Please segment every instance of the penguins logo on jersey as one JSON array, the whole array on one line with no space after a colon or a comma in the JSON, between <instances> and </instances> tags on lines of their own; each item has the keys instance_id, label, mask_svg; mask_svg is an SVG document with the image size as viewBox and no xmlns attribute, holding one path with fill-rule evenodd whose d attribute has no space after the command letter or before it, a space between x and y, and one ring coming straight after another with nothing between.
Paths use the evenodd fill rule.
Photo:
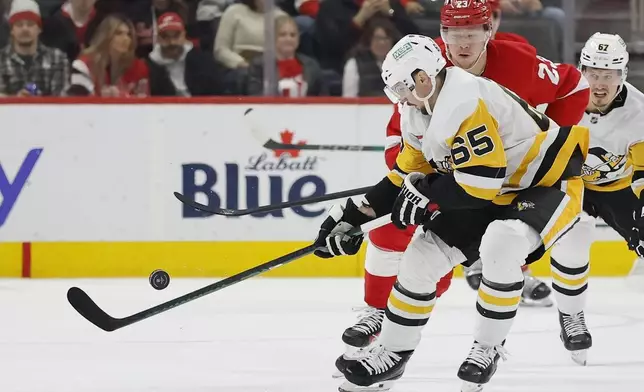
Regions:
<instances>
[{"instance_id":1,"label":"penguins logo on jersey","mask_svg":"<svg viewBox=\"0 0 644 392\"><path fill-rule=\"evenodd\" d=\"M432 167L433 168L438 172L442 174L449 174L453 172L453 164L452 157L450 156L445 156L442 161L436 161L432 158L429 162Z\"/></svg>"},{"instance_id":2,"label":"penguins logo on jersey","mask_svg":"<svg viewBox=\"0 0 644 392\"><path fill-rule=\"evenodd\" d=\"M589 153L582 169L582 175L585 182L596 182L604 180L612 180L617 178L623 170L627 162L626 156L622 155L616 155L607 151L600 147L594 147L589 149Z\"/></svg>"},{"instance_id":3,"label":"penguins logo on jersey","mask_svg":"<svg viewBox=\"0 0 644 392\"><path fill-rule=\"evenodd\" d=\"M524 211L529 209L533 209L535 208L535 204L533 202L529 201L519 201L518 203L517 201L516 209L519 211Z\"/></svg>"}]
</instances>

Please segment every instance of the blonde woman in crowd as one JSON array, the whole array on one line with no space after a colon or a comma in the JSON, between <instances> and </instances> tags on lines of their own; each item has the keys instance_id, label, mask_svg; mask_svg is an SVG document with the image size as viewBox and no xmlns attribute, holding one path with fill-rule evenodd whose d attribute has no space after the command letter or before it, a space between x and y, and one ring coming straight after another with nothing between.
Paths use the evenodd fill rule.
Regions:
<instances>
[{"instance_id":1,"label":"blonde woman in crowd","mask_svg":"<svg viewBox=\"0 0 644 392\"><path fill-rule=\"evenodd\" d=\"M136 45L133 24L127 19L118 15L110 15L102 21L92 39L89 46L72 64L71 84L68 95L90 95L107 97L149 96L148 77L148 68L144 61L135 57Z\"/></svg>"}]
</instances>

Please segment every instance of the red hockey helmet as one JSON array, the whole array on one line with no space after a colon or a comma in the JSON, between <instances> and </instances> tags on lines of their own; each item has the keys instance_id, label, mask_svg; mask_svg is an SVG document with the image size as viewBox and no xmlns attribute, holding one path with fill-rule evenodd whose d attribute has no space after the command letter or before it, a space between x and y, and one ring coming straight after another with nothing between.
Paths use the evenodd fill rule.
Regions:
<instances>
[{"instance_id":1,"label":"red hockey helmet","mask_svg":"<svg viewBox=\"0 0 644 392\"><path fill-rule=\"evenodd\" d=\"M440 18L442 27L463 27L481 25L486 25L491 26L492 12L489 2L485 0L445 0L445 4L441 9L441 13Z\"/></svg>"}]
</instances>

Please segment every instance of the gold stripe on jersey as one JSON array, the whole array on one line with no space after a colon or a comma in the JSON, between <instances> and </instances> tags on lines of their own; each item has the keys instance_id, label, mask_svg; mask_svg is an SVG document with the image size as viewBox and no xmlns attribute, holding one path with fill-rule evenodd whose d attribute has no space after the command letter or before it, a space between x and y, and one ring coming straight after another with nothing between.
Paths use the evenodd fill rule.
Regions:
<instances>
[{"instance_id":1,"label":"gold stripe on jersey","mask_svg":"<svg viewBox=\"0 0 644 392\"><path fill-rule=\"evenodd\" d=\"M551 186L557 183L565 173L567 178L581 175L581 167L588 153L589 143L589 133L587 127L573 126L559 128L536 134L534 138L527 142L532 143L517 169L511 175L504 190L506 192L525 189L537 186ZM580 151L581 155L572 160L576 150Z\"/></svg>"},{"instance_id":2,"label":"gold stripe on jersey","mask_svg":"<svg viewBox=\"0 0 644 392\"><path fill-rule=\"evenodd\" d=\"M493 201L494 204L503 206L513 204L514 200L518 195L519 194L515 192L511 192L509 193L505 193L497 196Z\"/></svg>"},{"instance_id":3,"label":"gold stripe on jersey","mask_svg":"<svg viewBox=\"0 0 644 392\"><path fill-rule=\"evenodd\" d=\"M629 158L633 165L633 174L631 187L638 198L639 198L641 193L644 188L644 142L640 142L630 146L629 151Z\"/></svg>"},{"instance_id":4,"label":"gold stripe on jersey","mask_svg":"<svg viewBox=\"0 0 644 392\"><path fill-rule=\"evenodd\" d=\"M532 162L537 158L541 150L541 148L548 135L547 131L536 135L534 142L523 159L521 163L515 172L509 179L508 183L510 188L520 188L521 180L527 172L530 164Z\"/></svg>"},{"instance_id":5,"label":"gold stripe on jersey","mask_svg":"<svg viewBox=\"0 0 644 392\"><path fill-rule=\"evenodd\" d=\"M571 127L565 127L559 128L557 137L544 156L539 165L539 169L536 174L532 182L531 186L551 186L558 182L568 167L572 157L576 150L579 149L582 155L582 163L586 161L589 147L589 128L575 125Z\"/></svg>"},{"instance_id":6,"label":"gold stripe on jersey","mask_svg":"<svg viewBox=\"0 0 644 392\"><path fill-rule=\"evenodd\" d=\"M507 162L503 144L498 131L498 123L488 110L487 106L483 100L479 99L478 104L474 112L462 122L455 136L445 142L451 146L451 151L454 167L454 177L456 181L466 193L473 197L485 200L493 200L497 195L503 184Z\"/></svg>"},{"instance_id":7,"label":"gold stripe on jersey","mask_svg":"<svg viewBox=\"0 0 644 392\"><path fill-rule=\"evenodd\" d=\"M570 180L561 182L561 189L566 195L540 234L542 238L546 250L550 248L554 243L558 239L568 231L577 221L582 209L582 205L584 185L582 178L575 178Z\"/></svg>"},{"instance_id":8,"label":"gold stripe on jersey","mask_svg":"<svg viewBox=\"0 0 644 392\"><path fill-rule=\"evenodd\" d=\"M585 187L590 190L602 192L612 192L621 190L630 187L632 182L632 175L629 175L611 182L596 184L588 182L585 182Z\"/></svg>"},{"instance_id":9,"label":"gold stripe on jersey","mask_svg":"<svg viewBox=\"0 0 644 392\"><path fill-rule=\"evenodd\" d=\"M425 158L422 152L412 147L409 143L405 141L402 149L397 158L393 168L387 176L392 183L401 188L402 184L407 174L414 172L420 172L424 174L429 174L433 172L432 168Z\"/></svg>"}]
</instances>

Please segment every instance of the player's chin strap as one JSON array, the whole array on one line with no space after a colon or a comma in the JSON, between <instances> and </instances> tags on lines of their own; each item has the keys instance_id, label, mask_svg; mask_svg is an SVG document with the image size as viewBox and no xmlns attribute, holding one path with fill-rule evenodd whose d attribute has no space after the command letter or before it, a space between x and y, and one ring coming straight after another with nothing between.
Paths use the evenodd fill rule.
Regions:
<instances>
[{"instance_id":1,"label":"player's chin strap","mask_svg":"<svg viewBox=\"0 0 644 392\"><path fill-rule=\"evenodd\" d=\"M432 85L432 89L431 90L427 96L423 97L418 96L416 89L412 90L412 95L418 100L422 102L426 110L429 115L432 115L432 110L429 103L429 99L432 97L436 90L436 77L434 76L429 76Z\"/></svg>"}]
</instances>

